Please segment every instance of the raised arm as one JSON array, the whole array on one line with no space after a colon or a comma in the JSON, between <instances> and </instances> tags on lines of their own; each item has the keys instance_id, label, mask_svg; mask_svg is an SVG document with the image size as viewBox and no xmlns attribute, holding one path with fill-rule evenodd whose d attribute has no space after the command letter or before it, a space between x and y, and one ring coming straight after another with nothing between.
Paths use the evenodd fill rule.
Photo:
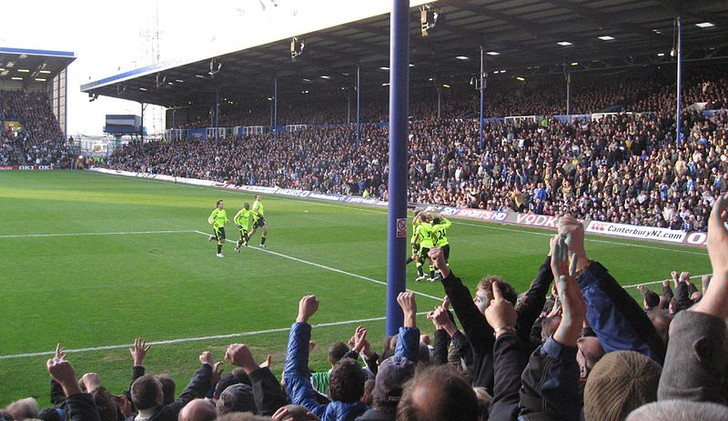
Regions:
<instances>
[{"instance_id":1,"label":"raised arm","mask_svg":"<svg viewBox=\"0 0 728 421\"><path fill-rule=\"evenodd\" d=\"M562 319L554 334L532 354L522 376L523 386L521 393L521 415L542 413L558 420L575 421L579 420L581 411L578 387L579 378L578 367L576 359L577 343L585 319L586 305L576 280L571 274L579 266L576 255L572 253L572 267L570 271L567 257L568 247L563 237L557 236L552 241L551 266L557 285L559 298L562 303Z\"/></svg>"},{"instance_id":2,"label":"raised arm","mask_svg":"<svg viewBox=\"0 0 728 421\"><path fill-rule=\"evenodd\" d=\"M559 232L566 240L570 254L576 258L576 265L569 269L577 276L577 280L587 306L586 317L588 323L595 332L606 352L621 350L633 350L644 354L661 364L664 359L665 345L651 322L639 304L626 292L599 262L589 260L584 247L584 229L582 223L568 215L561 218L559 222Z\"/></svg>"},{"instance_id":3,"label":"raised arm","mask_svg":"<svg viewBox=\"0 0 728 421\"><path fill-rule=\"evenodd\" d=\"M399 338L395 350L395 354L406 358L410 361L417 363L419 356L419 338L420 334L419 330L416 326L416 317L417 307L413 292L409 291L399 293L397 301L403 311L404 317L403 327L399 328Z\"/></svg>"},{"instance_id":4,"label":"raised arm","mask_svg":"<svg viewBox=\"0 0 728 421\"><path fill-rule=\"evenodd\" d=\"M276 412L279 408L287 404L286 398L281 389L278 381L268 367L261 367L253 357L247 345L243 344L233 344L228 347L225 355L225 359L235 365L242 368L251 379L254 398L259 415L265 415L269 416Z\"/></svg>"},{"instance_id":5,"label":"raised arm","mask_svg":"<svg viewBox=\"0 0 728 421\"><path fill-rule=\"evenodd\" d=\"M484 316L474 302L469 289L454 274L447 265L445 261L444 254L439 247L434 247L429 251L428 255L432 261L441 273L443 286L451 305L461 324L464 332L476 352L482 352L481 349L490 354L494 341L493 334L493 330L486 320Z\"/></svg>"},{"instance_id":6,"label":"raised arm","mask_svg":"<svg viewBox=\"0 0 728 421\"><path fill-rule=\"evenodd\" d=\"M488 419L495 421L501 420L506 421L515 419L518 414L519 392L521 385L521 374L526 364L527 354L516 334L517 314L512 304L503 297L498 281L491 284L493 300L485 311L485 316L488 322L495 330L495 340L493 354L494 376L493 398L491 405Z\"/></svg>"},{"instance_id":7,"label":"raised arm","mask_svg":"<svg viewBox=\"0 0 728 421\"><path fill-rule=\"evenodd\" d=\"M309 357L309 343L311 336L311 326L307 321L317 310L320 304L314 295L306 295L300 300L298 314L295 322L291 328L284 367L284 378L291 403L303 406L320 418L324 415L327 406L318 403L315 398L316 393L310 381L310 372L308 367Z\"/></svg>"},{"instance_id":8,"label":"raised arm","mask_svg":"<svg viewBox=\"0 0 728 421\"><path fill-rule=\"evenodd\" d=\"M64 355L61 359L56 357L47 360L46 366L48 371L51 376L61 387L66 397L65 406L67 413L67 420L72 421L100 421L99 413L91 395L86 393L82 393L81 388L77 380L75 371L71 363L66 360Z\"/></svg>"},{"instance_id":9,"label":"raised arm","mask_svg":"<svg viewBox=\"0 0 728 421\"><path fill-rule=\"evenodd\" d=\"M723 387L726 371L725 361L728 357L724 343L726 339L726 328L725 321L728 317L728 232L725 225L728 220L728 195L721 195L715 203L709 220L707 248L713 270L713 278L708 287L703 298L688 311L683 311L675 316L670 329L670 339L658 390L658 400L674 399L715 402L725 404L725 396Z\"/></svg>"}]
</instances>

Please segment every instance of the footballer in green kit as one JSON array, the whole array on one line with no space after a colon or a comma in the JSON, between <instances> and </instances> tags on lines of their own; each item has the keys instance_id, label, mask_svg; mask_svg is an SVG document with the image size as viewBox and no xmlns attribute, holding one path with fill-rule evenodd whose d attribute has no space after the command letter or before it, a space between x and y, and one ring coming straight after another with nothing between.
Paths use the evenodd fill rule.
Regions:
<instances>
[{"instance_id":1,"label":"footballer in green kit","mask_svg":"<svg viewBox=\"0 0 728 421\"><path fill-rule=\"evenodd\" d=\"M259 227L262 230L260 247L267 248L266 244L267 234L267 228L266 224L264 206L261 200L261 196L256 194L255 199L252 205L251 211L253 215L253 227L251 232L248 237L251 239Z\"/></svg>"},{"instance_id":2,"label":"footballer in green kit","mask_svg":"<svg viewBox=\"0 0 728 421\"><path fill-rule=\"evenodd\" d=\"M240 237L235 248L236 252L240 254L240 246L246 246L247 248L249 238L248 234L253 216L253 212L250 208L250 204L246 202L241 210L234 217L233 221L237 226L240 232Z\"/></svg>"},{"instance_id":3,"label":"footballer in green kit","mask_svg":"<svg viewBox=\"0 0 728 421\"><path fill-rule=\"evenodd\" d=\"M212 225L214 235L209 238L210 241L217 239L217 257L223 257L222 248L226 240L225 229L225 223L229 222L226 211L224 208L224 204L223 200L218 200L215 208L208 218L208 223Z\"/></svg>"}]
</instances>

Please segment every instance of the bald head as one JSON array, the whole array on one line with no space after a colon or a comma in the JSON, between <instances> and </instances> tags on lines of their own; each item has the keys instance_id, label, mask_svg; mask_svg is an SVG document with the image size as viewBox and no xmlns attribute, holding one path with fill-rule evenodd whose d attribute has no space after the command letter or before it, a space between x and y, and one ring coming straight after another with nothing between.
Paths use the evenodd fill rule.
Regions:
<instances>
[{"instance_id":1,"label":"bald head","mask_svg":"<svg viewBox=\"0 0 728 421\"><path fill-rule=\"evenodd\" d=\"M475 393L470 385L456 370L446 365L431 366L417 372L414 377L405 385L402 399L397 410L397 419L403 421L466 421L470 420L474 421L478 419L478 406Z\"/></svg>"},{"instance_id":2,"label":"bald head","mask_svg":"<svg viewBox=\"0 0 728 421\"><path fill-rule=\"evenodd\" d=\"M212 421L216 419L217 415L215 407L209 399L194 399L185 406L180 412L178 417L178 421Z\"/></svg>"}]
</instances>

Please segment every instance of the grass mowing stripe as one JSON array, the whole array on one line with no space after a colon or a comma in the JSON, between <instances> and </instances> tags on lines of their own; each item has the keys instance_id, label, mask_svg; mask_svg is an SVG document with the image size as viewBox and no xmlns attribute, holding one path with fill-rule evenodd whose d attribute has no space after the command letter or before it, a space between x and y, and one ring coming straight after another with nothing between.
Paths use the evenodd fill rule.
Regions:
<instances>
[{"instance_id":1,"label":"grass mowing stripe","mask_svg":"<svg viewBox=\"0 0 728 421\"><path fill-rule=\"evenodd\" d=\"M251 246L254 249L259 251L268 253L287 259L312 266L348 276L386 286L386 282L381 281L352 273L331 267L308 261L259 247ZM432 299L441 302L442 298L419 292L407 289L418 295ZM200 231L194 231L199 234L210 237L211 234ZM226 239L226 242L237 244L236 240Z\"/></svg>"},{"instance_id":2,"label":"grass mowing stripe","mask_svg":"<svg viewBox=\"0 0 728 421\"><path fill-rule=\"evenodd\" d=\"M197 231L191 230L163 230L159 231L145 231L123 232L88 233L66 233L44 234L27 234L5 235L0 235L0 238L25 238L48 237L65 237L88 236L97 236L120 235L133 235L156 234L183 233L194 233Z\"/></svg>"}]
</instances>

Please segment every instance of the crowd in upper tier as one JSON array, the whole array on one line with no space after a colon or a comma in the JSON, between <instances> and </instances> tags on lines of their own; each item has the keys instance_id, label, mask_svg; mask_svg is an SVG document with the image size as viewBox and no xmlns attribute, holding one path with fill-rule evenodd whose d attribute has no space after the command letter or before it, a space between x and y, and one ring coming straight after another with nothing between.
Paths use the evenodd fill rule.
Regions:
<instances>
[{"instance_id":1,"label":"crowd in upper tier","mask_svg":"<svg viewBox=\"0 0 728 421\"><path fill-rule=\"evenodd\" d=\"M8 124L0 127L0 165L42 165L59 164L68 157L68 153L63 134L57 120L50 107L47 95L42 93L26 91L0 91L0 120L5 123L14 122L20 122L20 129L13 128Z\"/></svg>"},{"instance_id":2,"label":"crowd in upper tier","mask_svg":"<svg viewBox=\"0 0 728 421\"><path fill-rule=\"evenodd\" d=\"M588 121L582 120L566 123L548 117L529 121L492 122L485 125L481 150L477 119L437 119L433 114L409 124L408 199L415 202L498 210L508 209L547 215L570 213L580 218L688 230L705 230L710 207L717 196L728 190L728 121L725 113L708 117L699 111L686 111L682 114L681 135L677 140L674 114L659 108L638 113L623 112ZM306 130L203 142L184 140L170 142L130 143L108 162L113 168L255 185L288 187L327 193L360 194L387 199L388 161L388 129L377 124L362 125L358 148L354 126L312 127ZM708 81L701 79L693 85L686 85L686 100L724 106L727 92L725 77ZM644 105L668 103L671 94L664 91L662 96L649 96Z\"/></svg>"}]
</instances>

